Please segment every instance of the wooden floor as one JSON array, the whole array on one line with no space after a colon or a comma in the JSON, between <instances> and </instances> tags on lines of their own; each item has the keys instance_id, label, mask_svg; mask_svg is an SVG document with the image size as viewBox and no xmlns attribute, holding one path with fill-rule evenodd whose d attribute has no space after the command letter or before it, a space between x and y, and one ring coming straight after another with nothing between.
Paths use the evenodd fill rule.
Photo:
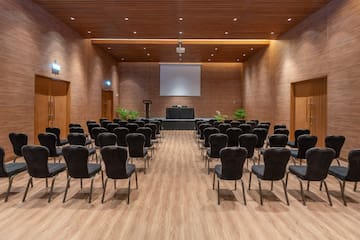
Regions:
<instances>
[{"instance_id":1,"label":"wooden floor","mask_svg":"<svg viewBox=\"0 0 360 240\"><path fill-rule=\"evenodd\" d=\"M348 207L344 207L341 201L338 183L329 176L329 186L334 206L330 207L327 202L326 194L318 190L318 184L312 184L311 192L307 194L307 207L301 204L298 181L293 177L289 178L289 192L290 206L285 205L281 182L275 184L273 192L268 191L270 184L264 183L264 205L260 206L256 177L253 178L252 190L246 192L247 206L243 204L241 188L233 192L233 183L221 183L221 187L229 189L221 191L221 205L217 206L217 194L212 188L212 174L208 175L191 131L166 131L164 141L161 143L146 175L139 173L139 190L132 190L130 206L126 204L126 191L127 181L117 183L118 190L115 196L113 185L109 181L105 203L101 204L102 187L100 175L96 179L92 205L87 203L89 182L85 182L85 187L81 192L79 182L73 182L68 194L68 202L62 203L66 177L65 173L61 174L56 181L53 201L48 205L44 181L36 180L25 203L21 202L27 179L27 174L22 174L15 178L9 202L3 203L5 194L0 195L0 239L173 239L320 239L359 239L360 209L360 192L353 193L351 184L347 185ZM7 186L7 179L2 179L0 183L0 190L5 193ZM249 174L245 172L244 181L247 188ZM137 161L138 166L143 167L143 161Z\"/></svg>"}]
</instances>

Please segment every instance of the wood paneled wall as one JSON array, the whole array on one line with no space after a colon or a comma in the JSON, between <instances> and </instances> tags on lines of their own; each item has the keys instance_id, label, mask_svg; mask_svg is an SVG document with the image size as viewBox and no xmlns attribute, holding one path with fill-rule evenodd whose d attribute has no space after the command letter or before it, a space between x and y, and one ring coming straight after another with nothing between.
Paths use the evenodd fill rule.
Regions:
<instances>
[{"instance_id":1,"label":"wood paneled wall","mask_svg":"<svg viewBox=\"0 0 360 240\"><path fill-rule=\"evenodd\" d=\"M270 120L273 124L280 123L290 124L290 83L310 79L327 77L328 83L328 120L327 135L339 134L347 136L342 156L346 157L349 149L360 148L360 130L357 123L360 118L360 96L358 92L360 85L360 0L334 0L325 7L309 17L297 26L282 36L278 40L272 41L268 48L258 53L244 65L244 81L242 82L243 98L244 105L249 114L248 118L257 118L263 120Z\"/></svg>"},{"instance_id":2,"label":"wood paneled wall","mask_svg":"<svg viewBox=\"0 0 360 240\"><path fill-rule=\"evenodd\" d=\"M215 115L215 111L219 110L231 118L236 108L241 107L240 87L242 74L242 64L238 63L203 63L201 67L201 97L160 97L160 67L159 63L119 63L120 78L119 85L119 106L132 109L139 111L140 115L144 117L144 107L142 101L145 99L151 99L153 103L151 106L150 117L165 117L166 108L175 105L184 105L195 108L195 117L211 117Z\"/></svg>"},{"instance_id":3,"label":"wood paneled wall","mask_svg":"<svg viewBox=\"0 0 360 240\"><path fill-rule=\"evenodd\" d=\"M87 119L98 119L101 114L101 89L103 80L112 79L115 88L118 80L116 61L100 49L92 46L89 40L82 39L80 35L72 30L60 21L31 1L25 0L1 0L0 5L0 87L0 145L6 149L8 158L12 151L8 137L9 131L28 133L30 144L34 138L34 84L35 74L51 77L55 77L51 74L50 65L55 59L61 66L61 73L56 78L71 82L70 86L71 104L71 115L70 122L78 122L84 124Z\"/></svg>"}]
</instances>

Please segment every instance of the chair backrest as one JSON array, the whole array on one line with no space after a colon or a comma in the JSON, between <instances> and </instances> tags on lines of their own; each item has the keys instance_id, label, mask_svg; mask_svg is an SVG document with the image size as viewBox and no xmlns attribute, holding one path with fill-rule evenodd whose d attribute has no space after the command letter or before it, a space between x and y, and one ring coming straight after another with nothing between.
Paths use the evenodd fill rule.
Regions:
<instances>
[{"instance_id":1,"label":"chair backrest","mask_svg":"<svg viewBox=\"0 0 360 240\"><path fill-rule=\"evenodd\" d=\"M269 137L269 145L271 148L278 147L285 147L287 144L288 140L288 136L283 134L274 134Z\"/></svg>"},{"instance_id":2,"label":"chair backrest","mask_svg":"<svg viewBox=\"0 0 360 240\"><path fill-rule=\"evenodd\" d=\"M251 129L254 129L257 125L259 123L253 120L249 120L251 121L247 121L246 124L249 124L251 127Z\"/></svg>"},{"instance_id":3,"label":"chair backrest","mask_svg":"<svg viewBox=\"0 0 360 240\"><path fill-rule=\"evenodd\" d=\"M297 130L296 129L294 133L295 139L295 143L294 141L296 148L298 145L298 140L299 136L304 135L308 135L310 134L310 130L306 129L298 129Z\"/></svg>"},{"instance_id":4,"label":"chair backrest","mask_svg":"<svg viewBox=\"0 0 360 240\"><path fill-rule=\"evenodd\" d=\"M86 123L87 125L90 124L94 124L95 123L96 125L96 121L92 120L88 120Z\"/></svg>"},{"instance_id":5,"label":"chair backrest","mask_svg":"<svg viewBox=\"0 0 360 240\"><path fill-rule=\"evenodd\" d=\"M81 125L76 123L70 123L69 126L69 128L76 127L82 128L81 127Z\"/></svg>"},{"instance_id":6,"label":"chair backrest","mask_svg":"<svg viewBox=\"0 0 360 240\"><path fill-rule=\"evenodd\" d=\"M147 147L151 147L152 145L151 136L152 138L152 132L153 130L149 127L140 127L135 131L138 133L140 133L144 135L145 137L145 145L143 146Z\"/></svg>"},{"instance_id":7,"label":"chair backrest","mask_svg":"<svg viewBox=\"0 0 360 240\"><path fill-rule=\"evenodd\" d=\"M277 129L285 128L286 130L287 126L284 124L276 124L278 125L274 125L274 129L273 127L275 133L276 128Z\"/></svg>"},{"instance_id":8,"label":"chair backrest","mask_svg":"<svg viewBox=\"0 0 360 240\"><path fill-rule=\"evenodd\" d=\"M334 149L335 153L336 153L335 158L339 158L340 157L340 153L345 141L345 137L343 136L327 136L325 139L325 147L328 147Z\"/></svg>"},{"instance_id":9,"label":"chair backrest","mask_svg":"<svg viewBox=\"0 0 360 240\"><path fill-rule=\"evenodd\" d=\"M120 127L127 127L125 126L129 123L126 121L122 120L118 122L116 123L118 123Z\"/></svg>"},{"instance_id":10,"label":"chair backrest","mask_svg":"<svg viewBox=\"0 0 360 240\"><path fill-rule=\"evenodd\" d=\"M226 133L228 137L228 147L237 147L239 144L239 136L244 133L243 132L240 128L232 127L227 129Z\"/></svg>"},{"instance_id":11,"label":"chair backrest","mask_svg":"<svg viewBox=\"0 0 360 240\"><path fill-rule=\"evenodd\" d=\"M274 180L274 181L283 179L286 171L286 167L290 158L291 152L290 150L284 147L279 147L281 148L269 148L264 151L263 155L265 167L264 170L264 179L267 180Z\"/></svg>"},{"instance_id":12,"label":"chair backrest","mask_svg":"<svg viewBox=\"0 0 360 240\"><path fill-rule=\"evenodd\" d=\"M83 146L73 145L71 146L67 146L63 148L63 155L66 163L69 176L73 178L88 178L89 176L88 167L87 163L88 163L89 152L87 148Z\"/></svg>"},{"instance_id":13,"label":"chair backrest","mask_svg":"<svg viewBox=\"0 0 360 240\"><path fill-rule=\"evenodd\" d=\"M129 152L129 156L135 158L139 158L144 157L144 156L145 136L143 134L139 133L129 133L126 137L126 139L128 147Z\"/></svg>"},{"instance_id":14,"label":"chair backrest","mask_svg":"<svg viewBox=\"0 0 360 240\"><path fill-rule=\"evenodd\" d=\"M360 149L355 149L357 150L351 150L348 155L348 159L349 165L348 173L346 179L346 180L355 181L360 181Z\"/></svg>"},{"instance_id":15,"label":"chair backrest","mask_svg":"<svg viewBox=\"0 0 360 240\"><path fill-rule=\"evenodd\" d=\"M101 149L101 153L103 161L105 165L105 169L106 175L110 178L114 179L118 179L127 178L127 171L126 171L128 155L127 150L125 147L117 146L106 146Z\"/></svg>"},{"instance_id":16,"label":"chair backrest","mask_svg":"<svg viewBox=\"0 0 360 240\"><path fill-rule=\"evenodd\" d=\"M100 125L96 123L91 122L87 124L88 130L89 133L91 138L94 139L95 139L95 138L92 131L93 128L100 127Z\"/></svg>"},{"instance_id":17,"label":"chair backrest","mask_svg":"<svg viewBox=\"0 0 360 240\"><path fill-rule=\"evenodd\" d=\"M239 136L239 146L247 149L248 154L247 158L252 158L254 154L254 150L257 142L258 140L257 135L251 133L247 133Z\"/></svg>"},{"instance_id":18,"label":"chair backrest","mask_svg":"<svg viewBox=\"0 0 360 240\"><path fill-rule=\"evenodd\" d=\"M144 127L145 126L145 122L141 120L137 120L133 123L135 123L140 127Z\"/></svg>"},{"instance_id":19,"label":"chair backrest","mask_svg":"<svg viewBox=\"0 0 360 240\"><path fill-rule=\"evenodd\" d=\"M220 150L225 147L227 147L228 137L226 134L219 133L215 133L215 134L210 135L209 139L210 149L210 157L213 158L219 158L220 156Z\"/></svg>"},{"instance_id":20,"label":"chair backrest","mask_svg":"<svg viewBox=\"0 0 360 240\"><path fill-rule=\"evenodd\" d=\"M214 127L208 127L203 130L204 134L204 146L206 147L210 147L209 140L210 135L217 133L220 133L219 129Z\"/></svg>"},{"instance_id":21,"label":"chair backrest","mask_svg":"<svg viewBox=\"0 0 360 240\"><path fill-rule=\"evenodd\" d=\"M306 179L313 181L320 181L326 178L328 173L328 170L335 155L335 151L333 149L329 148L317 148L316 147L309 149L306 153L307 166L306 171L306 176L305 174Z\"/></svg>"},{"instance_id":22,"label":"chair backrest","mask_svg":"<svg viewBox=\"0 0 360 240\"><path fill-rule=\"evenodd\" d=\"M70 145L78 145L85 146L86 142L86 136L82 133L71 133L69 134L68 134L67 138Z\"/></svg>"},{"instance_id":23,"label":"chair backrest","mask_svg":"<svg viewBox=\"0 0 360 240\"><path fill-rule=\"evenodd\" d=\"M126 128L128 128L130 133L135 133L137 128L139 127L138 124L137 124L133 122L130 122L126 124Z\"/></svg>"},{"instance_id":24,"label":"chair backrest","mask_svg":"<svg viewBox=\"0 0 360 240\"><path fill-rule=\"evenodd\" d=\"M220 131L220 133L226 134L226 130L229 128L231 128L231 124L229 123L222 123L220 124L219 124L218 128Z\"/></svg>"},{"instance_id":25,"label":"chair backrest","mask_svg":"<svg viewBox=\"0 0 360 240\"><path fill-rule=\"evenodd\" d=\"M71 127L70 129L69 127L69 132L72 133L84 133L84 130L80 127Z\"/></svg>"},{"instance_id":26,"label":"chair backrest","mask_svg":"<svg viewBox=\"0 0 360 240\"><path fill-rule=\"evenodd\" d=\"M311 148L315 147L317 143L317 138L316 136L308 135L300 135L298 138L298 154L297 158L302 159L306 158L306 151Z\"/></svg>"},{"instance_id":27,"label":"chair backrest","mask_svg":"<svg viewBox=\"0 0 360 240\"><path fill-rule=\"evenodd\" d=\"M129 132L129 129L125 127L118 127L113 130L114 134L116 134L117 138L117 145L120 146L126 147L127 145L126 140L126 136Z\"/></svg>"},{"instance_id":28,"label":"chair backrest","mask_svg":"<svg viewBox=\"0 0 360 240\"><path fill-rule=\"evenodd\" d=\"M99 123L101 123L101 127L105 128L109 127L107 126L112 123L112 122L108 120L104 120Z\"/></svg>"},{"instance_id":29,"label":"chair backrest","mask_svg":"<svg viewBox=\"0 0 360 240\"><path fill-rule=\"evenodd\" d=\"M60 129L55 127L47 127L46 130L47 133L52 133L56 135L56 145L60 145Z\"/></svg>"},{"instance_id":30,"label":"chair backrest","mask_svg":"<svg viewBox=\"0 0 360 240\"><path fill-rule=\"evenodd\" d=\"M200 137L200 139L204 139L204 135L203 130L208 127L212 127L213 126L209 123L202 123L204 124L199 125Z\"/></svg>"},{"instance_id":31,"label":"chair backrest","mask_svg":"<svg viewBox=\"0 0 360 240\"><path fill-rule=\"evenodd\" d=\"M267 130L268 131L270 127L270 125L262 123L260 124L259 124L255 127L258 128L262 128Z\"/></svg>"},{"instance_id":32,"label":"chair backrest","mask_svg":"<svg viewBox=\"0 0 360 240\"><path fill-rule=\"evenodd\" d=\"M10 133L9 136L10 141L12 145L14 153L18 156L22 156L21 148L26 145L28 144L28 137L26 134L20 133Z\"/></svg>"},{"instance_id":33,"label":"chair backrest","mask_svg":"<svg viewBox=\"0 0 360 240\"><path fill-rule=\"evenodd\" d=\"M108 132L103 132L105 133L100 133L97 137L97 141L100 147L111 146L112 146L116 145L117 141L117 137L116 134Z\"/></svg>"},{"instance_id":34,"label":"chair backrest","mask_svg":"<svg viewBox=\"0 0 360 240\"><path fill-rule=\"evenodd\" d=\"M0 177L6 177L7 175L5 171L4 164L5 152L3 148L1 146L0 149Z\"/></svg>"},{"instance_id":35,"label":"chair backrest","mask_svg":"<svg viewBox=\"0 0 360 240\"><path fill-rule=\"evenodd\" d=\"M239 147L226 147L221 149L220 154L221 163L222 167L222 178L228 180L237 180L242 178L243 172L243 166L245 161L247 157L247 151L245 148Z\"/></svg>"},{"instance_id":36,"label":"chair backrest","mask_svg":"<svg viewBox=\"0 0 360 240\"><path fill-rule=\"evenodd\" d=\"M156 124L157 128L156 129L156 134L160 134L160 130L162 125L161 121L157 120L151 120L150 123L152 123Z\"/></svg>"},{"instance_id":37,"label":"chair backrest","mask_svg":"<svg viewBox=\"0 0 360 240\"><path fill-rule=\"evenodd\" d=\"M145 124L145 127L147 127L151 128L152 132L151 137L151 139L156 139L156 137L157 125L154 123L150 123L152 122Z\"/></svg>"},{"instance_id":38,"label":"chair backrest","mask_svg":"<svg viewBox=\"0 0 360 240\"><path fill-rule=\"evenodd\" d=\"M252 126L249 124L240 124L239 127L244 133L251 133L252 131Z\"/></svg>"},{"instance_id":39,"label":"chair backrest","mask_svg":"<svg viewBox=\"0 0 360 240\"><path fill-rule=\"evenodd\" d=\"M114 129L120 126L118 123L109 123L107 126L107 128L109 132L113 132Z\"/></svg>"},{"instance_id":40,"label":"chair backrest","mask_svg":"<svg viewBox=\"0 0 360 240\"><path fill-rule=\"evenodd\" d=\"M105 128L101 127L94 127L92 130L92 134L95 140L95 144L96 146L100 146L99 141L98 143L98 138L97 138L99 134L104 133L109 131Z\"/></svg>"},{"instance_id":41,"label":"chair backrest","mask_svg":"<svg viewBox=\"0 0 360 240\"><path fill-rule=\"evenodd\" d=\"M41 146L43 146L47 148L49 152L49 156L52 157L58 156L57 155L56 149L57 143L57 138L55 134L51 133L41 133L38 135L38 139L39 141Z\"/></svg>"},{"instance_id":42,"label":"chair backrest","mask_svg":"<svg viewBox=\"0 0 360 240\"><path fill-rule=\"evenodd\" d=\"M43 146L27 145L22 147L22 153L26 162L27 166L27 169L30 176L40 178L46 177L49 175L48 162L49 152L47 148Z\"/></svg>"},{"instance_id":43,"label":"chair backrest","mask_svg":"<svg viewBox=\"0 0 360 240\"><path fill-rule=\"evenodd\" d=\"M257 135L257 142L255 146L257 148L262 148L266 139L267 135L267 129L263 128L254 128L253 130L253 134Z\"/></svg>"},{"instance_id":44,"label":"chair backrest","mask_svg":"<svg viewBox=\"0 0 360 240\"><path fill-rule=\"evenodd\" d=\"M231 121L230 124L232 128L238 128L240 124L240 122L238 121Z\"/></svg>"},{"instance_id":45,"label":"chair backrest","mask_svg":"<svg viewBox=\"0 0 360 240\"><path fill-rule=\"evenodd\" d=\"M274 134L283 134L287 136L289 136L289 130L285 128L277 128L274 132Z\"/></svg>"}]
</instances>

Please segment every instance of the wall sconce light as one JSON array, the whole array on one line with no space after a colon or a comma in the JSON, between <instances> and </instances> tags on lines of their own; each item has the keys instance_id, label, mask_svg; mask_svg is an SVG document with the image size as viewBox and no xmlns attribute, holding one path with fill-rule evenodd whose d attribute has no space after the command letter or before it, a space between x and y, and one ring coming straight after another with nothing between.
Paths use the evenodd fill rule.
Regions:
<instances>
[{"instance_id":1,"label":"wall sconce light","mask_svg":"<svg viewBox=\"0 0 360 240\"><path fill-rule=\"evenodd\" d=\"M61 68L62 67L58 64L57 63L55 59L54 61L51 65L51 69L53 74L57 75L60 74Z\"/></svg>"}]
</instances>

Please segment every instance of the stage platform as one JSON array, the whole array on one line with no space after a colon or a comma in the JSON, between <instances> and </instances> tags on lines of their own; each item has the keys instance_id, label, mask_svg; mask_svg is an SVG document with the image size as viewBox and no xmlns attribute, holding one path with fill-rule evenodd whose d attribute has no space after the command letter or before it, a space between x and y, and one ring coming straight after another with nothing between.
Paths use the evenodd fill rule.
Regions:
<instances>
[{"instance_id":1,"label":"stage platform","mask_svg":"<svg viewBox=\"0 0 360 240\"><path fill-rule=\"evenodd\" d=\"M163 123L162 126L163 126L163 130L194 130L195 128L195 120L199 119L200 120L207 120L211 118L205 118L187 119L173 119L159 118L155 118L157 119L161 119Z\"/></svg>"}]
</instances>

